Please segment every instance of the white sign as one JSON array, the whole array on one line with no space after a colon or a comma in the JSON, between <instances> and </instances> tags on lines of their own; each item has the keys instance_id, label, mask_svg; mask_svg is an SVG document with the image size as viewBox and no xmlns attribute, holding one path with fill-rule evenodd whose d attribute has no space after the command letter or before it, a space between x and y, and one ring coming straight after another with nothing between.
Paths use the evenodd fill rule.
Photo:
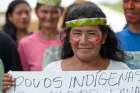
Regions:
<instances>
[{"instance_id":1,"label":"white sign","mask_svg":"<svg viewBox=\"0 0 140 93\"><path fill-rule=\"evenodd\" d=\"M16 82L16 85L11 88L8 92L9 93L140 93L140 70L107 70L105 71L68 71L60 73L56 72L49 73L43 72L13 72L13 76Z\"/></svg>"}]
</instances>

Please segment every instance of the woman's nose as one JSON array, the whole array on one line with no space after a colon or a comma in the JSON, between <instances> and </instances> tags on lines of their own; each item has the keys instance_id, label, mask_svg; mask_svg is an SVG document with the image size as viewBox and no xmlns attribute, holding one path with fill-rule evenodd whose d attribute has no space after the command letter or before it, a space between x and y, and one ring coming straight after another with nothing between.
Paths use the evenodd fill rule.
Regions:
<instances>
[{"instance_id":1,"label":"woman's nose","mask_svg":"<svg viewBox=\"0 0 140 93\"><path fill-rule=\"evenodd\" d=\"M84 44L88 42L88 39L86 34L82 34L80 38L79 43Z\"/></svg>"}]
</instances>

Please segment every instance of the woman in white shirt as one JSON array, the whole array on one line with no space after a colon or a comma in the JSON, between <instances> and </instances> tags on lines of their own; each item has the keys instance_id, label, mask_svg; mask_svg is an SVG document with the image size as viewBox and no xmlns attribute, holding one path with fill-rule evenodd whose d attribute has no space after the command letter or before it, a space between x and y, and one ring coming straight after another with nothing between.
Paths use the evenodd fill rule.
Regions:
<instances>
[{"instance_id":1,"label":"woman in white shirt","mask_svg":"<svg viewBox=\"0 0 140 93\"><path fill-rule=\"evenodd\" d=\"M45 71L77 71L96 70L101 70L130 69L123 63L119 61L123 61L124 56L122 51L118 48L118 43L114 33L109 27L106 23L106 16L98 6L91 2L85 1L86 2L72 4L67 10L66 14L64 18L64 27L66 31L66 36L64 40L64 43L62 53L62 60L57 61L50 64L45 68Z\"/></svg>"}]
</instances>

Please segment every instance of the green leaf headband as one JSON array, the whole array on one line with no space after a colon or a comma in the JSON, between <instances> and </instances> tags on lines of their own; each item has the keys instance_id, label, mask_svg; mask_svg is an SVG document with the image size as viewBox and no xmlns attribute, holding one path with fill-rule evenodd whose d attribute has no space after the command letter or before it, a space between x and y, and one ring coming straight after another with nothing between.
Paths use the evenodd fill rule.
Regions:
<instances>
[{"instance_id":1,"label":"green leaf headband","mask_svg":"<svg viewBox=\"0 0 140 93\"><path fill-rule=\"evenodd\" d=\"M83 19L78 19L65 22L66 27L79 27L84 26L97 25L106 25L106 18L81 18Z\"/></svg>"},{"instance_id":2,"label":"green leaf headband","mask_svg":"<svg viewBox=\"0 0 140 93\"><path fill-rule=\"evenodd\" d=\"M37 3L48 5L54 6L58 6L56 7L60 6L61 2L61 0L38 0Z\"/></svg>"}]
</instances>

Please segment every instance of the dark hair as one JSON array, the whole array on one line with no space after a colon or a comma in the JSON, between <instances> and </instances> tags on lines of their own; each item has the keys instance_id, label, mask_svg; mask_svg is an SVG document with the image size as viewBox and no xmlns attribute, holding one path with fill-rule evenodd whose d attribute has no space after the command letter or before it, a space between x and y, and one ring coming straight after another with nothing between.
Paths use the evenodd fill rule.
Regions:
<instances>
[{"instance_id":1,"label":"dark hair","mask_svg":"<svg viewBox=\"0 0 140 93\"><path fill-rule=\"evenodd\" d=\"M72 50L71 45L69 41L70 41L69 38L70 40L69 36L71 28L66 28L65 26L65 22L68 21L80 18L82 17L83 18L106 18L105 14L102 11L96 4L86 1L82 3L75 3L68 7L68 8L64 17L64 28L66 32L66 36L64 40L64 43L62 51L62 59L69 58L67 57L72 57L74 55ZM118 42L114 32L112 31L108 25L99 25L99 27L104 35L106 35L106 39L105 44L102 45L100 52L101 57L111 59L116 60L118 61L123 60L124 56L123 52L118 48Z\"/></svg>"},{"instance_id":2,"label":"dark hair","mask_svg":"<svg viewBox=\"0 0 140 93\"><path fill-rule=\"evenodd\" d=\"M5 19L5 23L3 27L3 29L6 33L12 37L12 39L16 41L16 28L13 23L9 20L9 15L11 15L14 11L17 5L21 4L25 4L30 7L30 5L24 0L15 0L11 2L8 7L6 12Z\"/></svg>"}]
</instances>

